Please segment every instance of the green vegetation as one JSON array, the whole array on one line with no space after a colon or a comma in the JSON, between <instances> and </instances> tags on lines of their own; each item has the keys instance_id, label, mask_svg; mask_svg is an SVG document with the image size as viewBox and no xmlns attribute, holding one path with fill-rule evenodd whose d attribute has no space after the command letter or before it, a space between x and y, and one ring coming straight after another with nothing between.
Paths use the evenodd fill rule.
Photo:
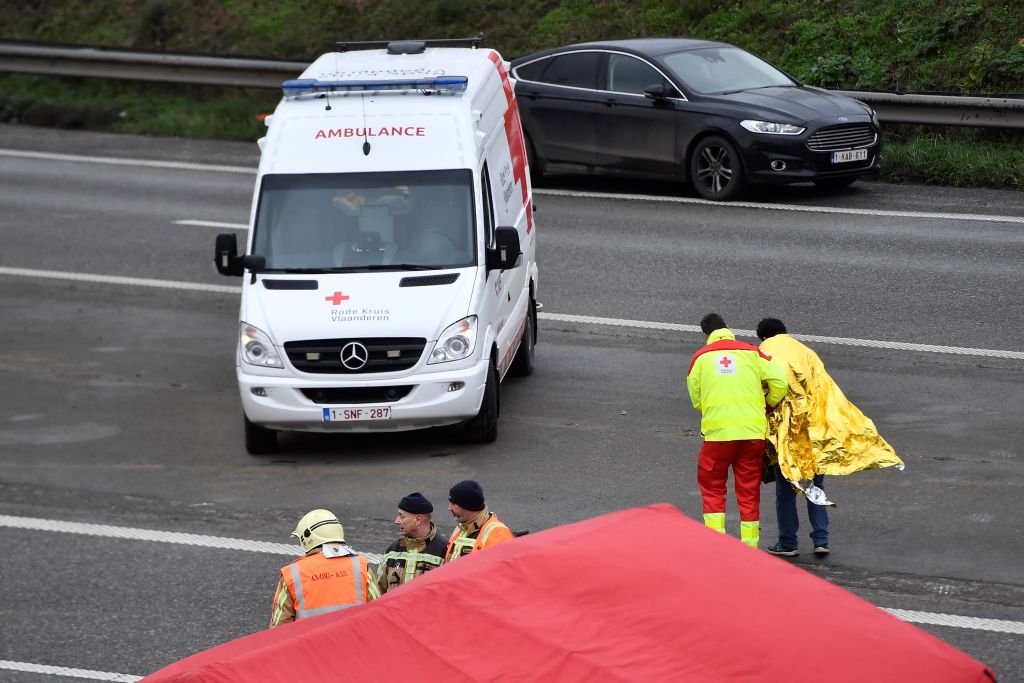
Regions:
<instances>
[{"instance_id":1,"label":"green vegetation","mask_svg":"<svg viewBox=\"0 0 1024 683\"><path fill-rule=\"evenodd\" d=\"M578 41L643 36L693 36L732 42L762 56L807 83L835 89L978 94L1024 94L1024 4L1018 0L817 0L546 0L420 0L340 0L331 3L298 0L21 0L0 5L0 38L307 61L329 49L335 41L419 37L463 37L481 34L507 58L548 46ZM261 133L258 115L272 110L279 94L257 89L223 89L10 75L0 76L0 120L165 135L253 139ZM1023 188L1022 135L902 129L887 137L885 155L886 179Z\"/></svg>"}]
</instances>

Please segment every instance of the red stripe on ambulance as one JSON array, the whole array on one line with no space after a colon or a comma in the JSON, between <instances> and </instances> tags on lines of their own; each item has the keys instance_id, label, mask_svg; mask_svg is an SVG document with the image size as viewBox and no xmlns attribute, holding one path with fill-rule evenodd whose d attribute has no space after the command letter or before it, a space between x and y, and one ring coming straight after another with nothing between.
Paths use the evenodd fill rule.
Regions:
<instances>
[{"instance_id":1,"label":"red stripe on ambulance","mask_svg":"<svg viewBox=\"0 0 1024 683\"><path fill-rule=\"evenodd\" d=\"M533 227L532 206L528 195L526 151L518 109L518 104L514 97L513 88L498 52L491 51L489 55L490 59L497 67L508 104L504 117L505 130L512 160L514 180L519 183L527 219L527 233L531 232Z\"/></svg>"}]
</instances>

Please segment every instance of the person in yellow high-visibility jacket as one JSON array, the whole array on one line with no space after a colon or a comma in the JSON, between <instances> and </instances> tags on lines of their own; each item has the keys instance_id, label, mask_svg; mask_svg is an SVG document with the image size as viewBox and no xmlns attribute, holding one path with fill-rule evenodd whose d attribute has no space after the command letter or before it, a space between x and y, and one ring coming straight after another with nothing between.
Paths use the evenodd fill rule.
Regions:
<instances>
[{"instance_id":1,"label":"person in yellow high-visibility jacket","mask_svg":"<svg viewBox=\"0 0 1024 683\"><path fill-rule=\"evenodd\" d=\"M735 491L740 512L740 537L745 544L757 548L760 539L759 524L760 487L763 467L767 427L766 408L775 406L786 394L787 384L784 370L754 345L737 341L719 314L711 312L700 321L708 343L694 355L687 376L687 387L693 406L702 412L701 426L704 442L699 452L697 479L702 496L704 524L721 533L725 532L725 504L729 467L733 469Z\"/></svg>"}]
</instances>

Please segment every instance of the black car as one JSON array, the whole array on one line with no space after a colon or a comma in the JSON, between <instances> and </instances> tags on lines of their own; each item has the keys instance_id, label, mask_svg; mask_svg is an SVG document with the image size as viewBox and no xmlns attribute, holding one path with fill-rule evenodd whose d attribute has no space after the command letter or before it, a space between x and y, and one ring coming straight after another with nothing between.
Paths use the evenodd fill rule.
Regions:
<instances>
[{"instance_id":1,"label":"black car","mask_svg":"<svg viewBox=\"0 0 1024 683\"><path fill-rule=\"evenodd\" d=\"M863 175L879 171L880 145L878 120L873 110L862 102L799 82L759 58L731 44L694 39L654 38L577 44L550 49L517 58L511 64L531 168L535 177L547 170L596 172L689 181L704 198L719 200L735 199L749 183L791 183L811 181L821 186L846 186Z\"/></svg>"}]
</instances>

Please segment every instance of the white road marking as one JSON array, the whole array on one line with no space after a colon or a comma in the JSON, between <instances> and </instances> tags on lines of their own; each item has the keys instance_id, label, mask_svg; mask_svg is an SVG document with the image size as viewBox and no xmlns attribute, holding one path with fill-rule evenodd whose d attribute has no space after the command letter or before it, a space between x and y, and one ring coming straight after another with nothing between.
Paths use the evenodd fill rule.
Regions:
<instances>
[{"instance_id":1,"label":"white road marking","mask_svg":"<svg viewBox=\"0 0 1024 683\"><path fill-rule=\"evenodd\" d=\"M534 193L539 195L660 202L703 205L733 208L749 208L763 210L790 211L794 212L912 218L975 221L1002 223L1024 224L1024 216L910 211L800 205L740 201L718 202L698 198L615 193L609 193L569 190L541 189L535 188Z\"/></svg>"},{"instance_id":2,"label":"white road marking","mask_svg":"<svg viewBox=\"0 0 1024 683\"><path fill-rule=\"evenodd\" d=\"M6 267L0 267L0 275L48 279L65 280L142 287L148 287L192 291L202 291L219 293L240 294L241 287L188 282L94 274Z\"/></svg>"},{"instance_id":3,"label":"white road marking","mask_svg":"<svg viewBox=\"0 0 1024 683\"><path fill-rule=\"evenodd\" d=\"M130 683L141 680L142 677L128 674L81 669L5 660L0 660L0 670L5 670L62 676L94 680Z\"/></svg>"},{"instance_id":4,"label":"white road marking","mask_svg":"<svg viewBox=\"0 0 1024 683\"><path fill-rule=\"evenodd\" d=\"M748 208L765 210L816 213L954 220L1024 224L1024 216L908 211L799 205L736 201L728 202L716 202L700 198L651 195L534 188L534 194L542 196L558 196L656 202L712 206L723 208ZM0 156L46 160L143 167L254 175L258 169L249 167L111 157L104 157L5 149L0 149Z\"/></svg>"},{"instance_id":5,"label":"white road marking","mask_svg":"<svg viewBox=\"0 0 1024 683\"><path fill-rule=\"evenodd\" d=\"M5 527L41 531L49 531L121 539L158 542L273 554L287 555L293 558L300 554L300 549L296 544L278 543L193 534L189 533L161 531L99 524L60 521L37 518L0 515L0 527ZM371 553L359 553L375 564L379 562L380 555Z\"/></svg>"},{"instance_id":6,"label":"white road marking","mask_svg":"<svg viewBox=\"0 0 1024 683\"><path fill-rule=\"evenodd\" d=\"M120 539L172 543L224 549L297 556L298 550L295 545L251 540L144 529L98 524L62 521L37 518L0 515L0 527L69 533ZM886 611L908 622L980 630L1019 635L1024 635L1024 622L971 617L882 607ZM381 555L357 551L375 564L379 562Z\"/></svg>"},{"instance_id":7,"label":"white road marking","mask_svg":"<svg viewBox=\"0 0 1024 683\"><path fill-rule=\"evenodd\" d=\"M232 223L212 221L189 219L175 220L173 224L182 225L228 229L246 230L249 225L240 223Z\"/></svg>"},{"instance_id":8,"label":"white road marking","mask_svg":"<svg viewBox=\"0 0 1024 683\"><path fill-rule=\"evenodd\" d=\"M241 287L190 282L56 271L6 267L0 267L0 275L91 282L119 285L234 294L240 294ZM800 334L792 334L795 338L810 342L895 350L1024 360L1024 352L1004 350L933 345L903 342ZM612 318L543 312L538 312L538 319L545 320L620 327L700 333L700 327L687 324ZM755 337L754 330L732 329L738 336Z\"/></svg>"},{"instance_id":9,"label":"white road marking","mask_svg":"<svg viewBox=\"0 0 1024 683\"><path fill-rule=\"evenodd\" d=\"M52 161L61 161L137 167L158 168L227 173L253 175L257 172L257 168L196 163L97 156L92 156L5 149L0 148L0 156Z\"/></svg>"},{"instance_id":10,"label":"white road marking","mask_svg":"<svg viewBox=\"0 0 1024 683\"><path fill-rule=\"evenodd\" d=\"M890 608L882 608L900 619L913 623L945 626L990 631L1019 635L1024 635L1024 622L997 619L981 618Z\"/></svg>"},{"instance_id":11,"label":"white road marking","mask_svg":"<svg viewBox=\"0 0 1024 683\"><path fill-rule=\"evenodd\" d=\"M1024 352L934 345L888 341L801 334L793 333L792 337L806 341L820 343L911 351L1016 359L1024 359ZM538 318L556 321L637 328L700 333L700 327L695 325L586 316L570 314L548 313L540 312ZM754 330L730 328L738 336L757 338Z\"/></svg>"}]
</instances>

